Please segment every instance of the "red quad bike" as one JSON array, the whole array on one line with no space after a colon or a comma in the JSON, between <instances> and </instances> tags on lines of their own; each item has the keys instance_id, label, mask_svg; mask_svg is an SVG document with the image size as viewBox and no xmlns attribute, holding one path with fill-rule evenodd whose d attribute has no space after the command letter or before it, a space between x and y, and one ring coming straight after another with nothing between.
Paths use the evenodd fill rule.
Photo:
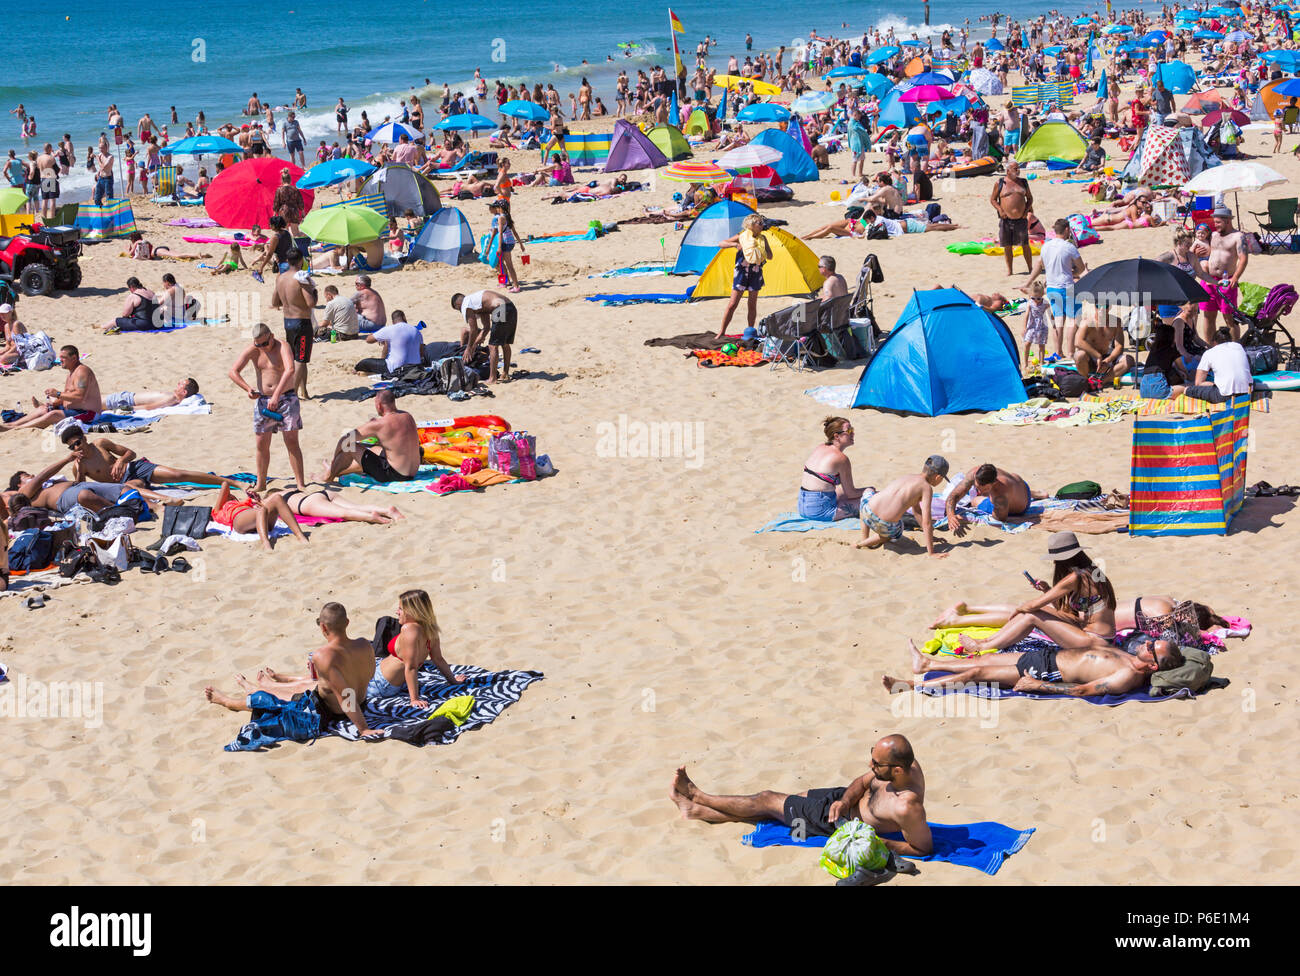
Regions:
<instances>
[{"instance_id":1,"label":"red quad bike","mask_svg":"<svg viewBox=\"0 0 1300 976\"><path fill-rule=\"evenodd\" d=\"M69 227L38 227L30 233L9 237L0 236L0 279L17 286L23 294L30 296L49 295L54 289L67 290L75 289L81 284L82 274L78 261L82 248L79 230Z\"/></svg>"}]
</instances>

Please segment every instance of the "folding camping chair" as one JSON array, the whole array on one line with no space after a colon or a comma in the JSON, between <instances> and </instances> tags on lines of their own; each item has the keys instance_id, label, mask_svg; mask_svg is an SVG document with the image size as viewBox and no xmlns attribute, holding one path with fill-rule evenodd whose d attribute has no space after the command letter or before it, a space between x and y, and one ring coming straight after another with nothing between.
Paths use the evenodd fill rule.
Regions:
<instances>
[{"instance_id":1,"label":"folding camping chair","mask_svg":"<svg viewBox=\"0 0 1300 976\"><path fill-rule=\"evenodd\" d=\"M881 337L874 312L874 302L871 285L884 282L883 272L876 254L872 253L866 256L860 269L857 284L850 301L848 314L851 326L856 329L865 328L866 334L861 341L869 359L874 354L879 345Z\"/></svg>"},{"instance_id":2,"label":"folding camping chair","mask_svg":"<svg viewBox=\"0 0 1300 976\"><path fill-rule=\"evenodd\" d=\"M773 370L783 364L799 371L810 367L811 350L810 343L820 326L820 299L814 298L800 302L780 311L770 314L760 321L758 330L763 339L763 350Z\"/></svg>"},{"instance_id":3,"label":"folding camping chair","mask_svg":"<svg viewBox=\"0 0 1300 976\"><path fill-rule=\"evenodd\" d=\"M1293 197L1267 200L1267 212L1250 212L1258 224L1261 246L1267 253L1274 253L1277 249L1291 250L1292 235L1300 231L1297 221L1297 210L1300 206L1300 198Z\"/></svg>"}]
</instances>

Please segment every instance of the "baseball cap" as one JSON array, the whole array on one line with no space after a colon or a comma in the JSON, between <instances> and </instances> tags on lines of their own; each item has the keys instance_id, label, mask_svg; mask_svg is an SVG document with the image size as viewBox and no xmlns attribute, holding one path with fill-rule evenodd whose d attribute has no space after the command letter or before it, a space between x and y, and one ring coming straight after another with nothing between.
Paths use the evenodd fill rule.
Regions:
<instances>
[{"instance_id":1,"label":"baseball cap","mask_svg":"<svg viewBox=\"0 0 1300 976\"><path fill-rule=\"evenodd\" d=\"M0 313L5 314L9 313L13 311L13 307L10 303L0 304Z\"/></svg>"},{"instance_id":2,"label":"baseball cap","mask_svg":"<svg viewBox=\"0 0 1300 976\"><path fill-rule=\"evenodd\" d=\"M927 470L937 474L941 477L946 478L949 470L949 462L943 456L937 455L932 455L925 460L924 468Z\"/></svg>"}]
</instances>

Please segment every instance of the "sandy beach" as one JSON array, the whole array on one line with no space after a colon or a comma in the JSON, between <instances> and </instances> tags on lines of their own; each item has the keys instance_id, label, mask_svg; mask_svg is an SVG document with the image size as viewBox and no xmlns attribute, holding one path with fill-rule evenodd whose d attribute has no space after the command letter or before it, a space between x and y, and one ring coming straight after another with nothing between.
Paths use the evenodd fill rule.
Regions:
<instances>
[{"instance_id":1,"label":"sandy beach","mask_svg":"<svg viewBox=\"0 0 1300 976\"><path fill-rule=\"evenodd\" d=\"M524 274L515 362L529 374L465 404L415 396L399 402L419 420L491 412L534 434L558 475L472 495L398 497L405 523L320 525L306 547L283 539L269 555L252 544L209 538L188 576L126 574L120 586L66 585L34 612L7 598L0 657L13 678L102 684L103 720L7 718L6 833L0 873L12 882L119 884L591 883L826 884L814 851L742 847L743 826L682 822L667 793L674 769L683 763L702 788L727 794L841 785L864 771L871 743L889 731L908 735L927 774L929 819L946 824L990 820L1038 832L995 878L945 863L923 864L914 884L1277 884L1294 878L1296 680L1278 647L1295 579L1286 562L1300 538L1289 498L1249 499L1226 537L1133 539L1117 534L1084 538L1123 598L1169 592L1251 620L1255 630L1214 660L1229 686L1190 700L1102 708L1078 701L1000 701L994 711L944 716L936 703L881 689L936 612L960 598L1018 601L1047 544L1043 529L1010 536L979 525L942 560L927 559L915 535L881 553L854 550L854 531L755 535L754 529L794 506L799 468L831 410L802 394L808 387L856 382L860 364L819 372L699 368L677 349L644 347L647 338L716 329L724 302L606 308L582 299L599 291L681 290L685 279L608 281L588 275L674 253L681 230L630 224L597 241L536 245ZM448 661L546 673L499 720L445 748L323 740L252 755L222 752L241 719L204 701L202 689L267 666L297 672L320 637L312 619L327 599L344 603L359 637L412 586L434 596ZM214 280L188 262L128 262L115 241L86 248L82 290L19 303L27 327L78 345L105 390L165 389L191 375L214 406L211 416L170 417L122 441L157 462L222 471L252 470L248 402L225 374L247 338L234 327L193 327L173 334L100 336L91 326L117 314L128 274L153 287L170 270L191 290L253 289L278 336L270 290L243 276ZM974 416L905 418L859 409L851 458L858 483L882 484L941 451L958 471L991 459L1048 490L1084 478L1127 491L1131 421L1081 429L987 427ZM881 326L891 326L914 289L954 285L971 293L1017 287L997 257L949 255L945 243L992 235L991 176L935 185L945 212L971 233L812 242L852 281L866 253L878 253L886 279L874 292ZM363 383L350 367L367 352L360 343L316 344L302 442L310 472L343 432L371 415L370 405L319 398ZM427 265L375 277L386 304L428 324L425 340L458 336L450 293L496 286L489 267ZM658 180L653 189L593 203L550 205L544 189L517 190L514 219L523 235L572 232L668 203L677 185ZM1282 392L1252 417L1248 482L1294 483L1300 394ZM699 425L697 457L608 457L599 434L621 420ZM839 152L819 183L797 185L795 201L761 208L800 235L840 215L850 156ZM1170 229L1111 231L1083 254L1089 265L1168 250ZM37 470L54 446L43 432L0 436L0 471ZM1043 222L1091 206L1076 185L1051 185L1044 174L1031 184ZM193 251L166 222L181 211L137 202L134 215L151 241ZM1268 285L1297 279L1300 255L1252 256L1246 280ZM3 378L6 407L63 381L59 369ZM1248 129L1246 149L1296 182L1300 164L1290 153L1270 158L1271 133ZM460 203L476 236L488 228L486 201ZM1239 199L1243 216L1295 185ZM534 166L537 153L510 153L516 170ZM277 442L270 472L291 473ZM759 316L787 301L763 300Z\"/></svg>"}]
</instances>

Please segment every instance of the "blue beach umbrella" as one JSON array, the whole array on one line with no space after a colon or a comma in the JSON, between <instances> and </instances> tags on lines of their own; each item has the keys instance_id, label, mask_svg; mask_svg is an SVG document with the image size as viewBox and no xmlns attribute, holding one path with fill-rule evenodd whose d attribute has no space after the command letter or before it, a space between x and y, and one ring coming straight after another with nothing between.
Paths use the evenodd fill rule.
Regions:
<instances>
[{"instance_id":1,"label":"blue beach umbrella","mask_svg":"<svg viewBox=\"0 0 1300 976\"><path fill-rule=\"evenodd\" d=\"M891 45L879 48L865 56L863 60L864 64L873 65L879 64L897 56L901 50L898 46Z\"/></svg>"},{"instance_id":2,"label":"blue beach umbrella","mask_svg":"<svg viewBox=\"0 0 1300 976\"><path fill-rule=\"evenodd\" d=\"M1001 41L999 39L993 38L985 45L986 50L991 51L1001 51L1005 50L1005 44Z\"/></svg>"},{"instance_id":3,"label":"blue beach umbrella","mask_svg":"<svg viewBox=\"0 0 1300 976\"><path fill-rule=\"evenodd\" d=\"M783 122L789 120L792 113L785 107L777 104L767 103L756 103L744 107L736 116L738 120L749 122Z\"/></svg>"},{"instance_id":4,"label":"blue beach umbrella","mask_svg":"<svg viewBox=\"0 0 1300 976\"><path fill-rule=\"evenodd\" d=\"M1294 78L1283 81L1276 85L1271 89L1274 94L1284 97L1300 96L1300 78Z\"/></svg>"},{"instance_id":5,"label":"blue beach umbrella","mask_svg":"<svg viewBox=\"0 0 1300 976\"><path fill-rule=\"evenodd\" d=\"M845 65L832 69L825 77L832 78L850 77L863 75L867 73L866 68L857 67L850 65Z\"/></svg>"},{"instance_id":6,"label":"blue beach umbrella","mask_svg":"<svg viewBox=\"0 0 1300 976\"><path fill-rule=\"evenodd\" d=\"M479 114L473 113L462 113L450 116L437 124L434 128L445 131L449 130L460 131L485 131L499 129L499 124Z\"/></svg>"},{"instance_id":7,"label":"blue beach umbrella","mask_svg":"<svg viewBox=\"0 0 1300 976\"><path fill-rule=\"evenodd\" d=\"M883 96L884 93L890 90L892 83L889 78L884 75L877 73L872 73L865 76L859 80L866 92L878 98Z\"/></svg>"},{"instance_id":8,"label":"blue beach umbrella","mask_svg":"<svg viewBox=\"0 0 1300 976\"><path fill-rule=\"evenodd\" d=\"M1222 40L1225 36L1221 33L1207 29L1202 29L1194 32L1192 36L1197 40Z\"/></svg>"},{"instance_id":9,"label":"blue beach umbrella","mask_svg":"<svg viewBox=\"0 0 1300 976\"><path fill-rule=\"evenodd\" d=\"M966 96L958 95L950 99L932 102L927 105L927 114L933 115L936 111L943 115L950 111L957 116L961 115L971 107L974 102Z\"/></svg>"},{"instance_id":10,"label":"blue beach umbrella","mask_svg":"<svg viewBox=\"0 0 1300 976\"><path fill-rule=\"evenodd\" d=\"M1225 35L1225 40L1233 42L1239 42L1251 40L1251 35L1245 31L1235 30Z\"/></svg>"},{"instance_id":11,"label":"blue beach umbrella","mask_svg":"<svg viewBox=\"0 0 1300 976\"><path fill-rule=\"evenodd\" d=\"M901 42L902 46L909 47L926 47L925 42L918 40L908 39Z\"/></svg>"},{"instance_id":12,"label":"blue beach umbrella","mask_svg":"<svg viewBox=\"0 0 1300 976\"><path fill-rule=\"evenodd\" d=\"M533 102L517 99L504 102L499 108L501 115L532 121L547 121L551 115L542 107Z\"/></svg>"},{"instance_id":13,"label":"blue beach umbrella","mask_svg":"<svg viewBox=\"0 0 1300 976\"><path fill-rule=\"evenodd\" d=\"M1064 47L1060 45L1044 48L1043 53L1048 56L1058 59L1064 50Z\"/></svg>"},{"instance_id":14,"label":"blue beach umbrella","mask_svg":"<svg viewBox=\"0 0 1300 976\"><path fill-rule=\"evenodd\" d=\"M921 85L933 85L943 87L951 86L955 80L951 75L941 71L928 71L919 73L909 78L908 80L912 86Z\"/></svg>"},{"instance_id":15,"label":"blue beach umbrella","mask_svg":"<svg viewBox=\"0 0 1300 976\"><path fill-rule=\"evenodd\" d=\"M1168 35L1163 31L1152 31L1146 34L1140 39L1140 43L1147 45L1163 45L1167 39Z\"/></svg>"},{"instance_id":16,"label":"blue beach umbrella","mask_svg":"<svg viewBox=\"0 0 1300 976\"><path fill-rule=\"evenodd\" d=\"M1114 24L1107 27L1103 32L1108 35L1116 35L1132 33L1135 29L1129 25Z\"/></svg>"},{"instance_id":17,"label":"blue beach umbrella","mask_svg":"<svg viewBox=\"0 0 1300 976\"><path fill-rule=\"evenodd\" d=\"M1074 26L1084 26L1091 25L1092 21L1089 17L1080 17L1072 22Z\"/></svg>"},{"instance_id":18,"label":"blue beach umbrella","mask_svg":"<svg viewBox=\"0 0 1300 976\"><path fill-rule=\"evenodd\" d=\"M223 137L209 135L184 138L160 149L160 154L185 155L193 155L235 153L243 153L243 148L236 143Z\"/></svg>"},{"instance_id":19,"label":"blue beach umbrella","mask_svg":"<svg viewBox=\"0 0 1300 976\"><path fill-rule=\"evenodd\" d=\"M375 166L363 160L348 158L327 160L312 167L297 181L296 186L303 189L312 189L340 184L351 179L364 178L376 170Z\"/></svg>"}]
</instances>

